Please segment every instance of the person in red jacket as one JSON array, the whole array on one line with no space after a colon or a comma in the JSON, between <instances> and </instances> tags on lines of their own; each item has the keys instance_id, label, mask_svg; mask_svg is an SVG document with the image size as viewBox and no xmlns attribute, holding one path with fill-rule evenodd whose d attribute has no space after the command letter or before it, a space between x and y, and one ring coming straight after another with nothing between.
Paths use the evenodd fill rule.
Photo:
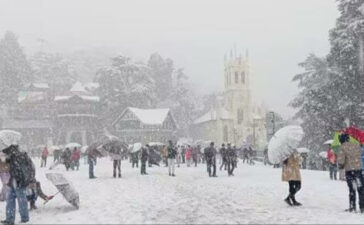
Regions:
<instances>
[{"instance_id":1,"label":"person in red jacket","mask_svg":"<svg viewBox=\"0 0 364 225\"><path fill-rule=\"evenodd\" d=\"M187 166L190 167L191 161L191 148L189 144L186 150L186 152L185 155L186 153Z\"/></svg>"},{"instance_id":2,"label":"person in red jacket","mask_svg":"<svg viewBox=\"0 0 364 225\"><path fill-rule=\"evenodd\" d=\"M76 166L77 170L79 170L79 166L80 154L80 150L79 150L75 147L71 157L72 161L71 165L71 169L74 170Z\"/></svg>"},{"instance_id":3,"label":"person in red jacket","mask_svg":"<svg viewBox=\"0 0 364 225\"><path fill-rule=\"evenodd\" d=\"M333 180L337 180L337 158L333 150L334 149L329 148L327 152L327 159L329 163L329 167L330 179Z\"/></svg>"},{"instance_id":4,"label":"person in red jacket","mask_svg":"<svg viewBox=\"0 0 364 225\"><path fill-rule=\"evenodd\" d=\"M47 147L45 147L42 152L41 163L41 167L46 167L47 159L47 158L49 154Z\"/></svg>"}]
</instances>

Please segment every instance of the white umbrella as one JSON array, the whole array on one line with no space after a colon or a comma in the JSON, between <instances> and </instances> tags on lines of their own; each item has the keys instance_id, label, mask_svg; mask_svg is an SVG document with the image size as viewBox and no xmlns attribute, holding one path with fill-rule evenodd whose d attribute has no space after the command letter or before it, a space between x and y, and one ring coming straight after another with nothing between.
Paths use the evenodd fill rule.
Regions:
<instances>
[{"instance_id":1,"label":"white umbrella","mask_svg":"<svg viewBox=\"0 0 364 225\"><path fill-rule=\"evenodd\" d=\"M81 153L84 153L82 154L86 153L87 150L89 146L82 146L81 151Z\"/></svg>"},{"instance_id":2,"label":"white umbrella","mask_svg":"<svg viewBox=\"0 0 364 225\"><path fill-rule=\"evenodd\" d=\"M297 151L300 153L307 153L311 151L307 148L301 147L302 148L297 148Z\"/></svg>"},{"instance_id":3,"label":"white umbrella","mask_svg":"<svg viewBox=\"0 0 364 225\"><path fill-rule=\"evenodd\" d=\"M78 143L69 143L64 147L67 148L72 149L76 147L77 148L81 148L79 147L83 146Z\"/></svg>"},{"instance_id":4,"label":"white umbrella","mask_svg":"<svg viewBox=\"0 0 364 225\"><path fill-rule=\"evenodd\" d=\"M271 139L268 145L268 157L270 162L274 164L277 164L286 159L296 150L300 143L304 135L303 129L299 126L291 125L292 126L287 126L282 128L275 133Z\"/></svg>"},{"instance_id":5,"label":"white umbrella","mask_svg":"<svg viewBox=\"0 0 364 225\"><path fill-rule=\"evenodd\" d=\"M322 144L326 145L331 145L333 142L333 140L328 140Z\"/></svg>"},{"instance_id":6,"label":"white umbrella","mask_svg":"<svg viewBox=\"0 0 364 225\"><path fill-rule=\"evenodd\" d=\"M11 145L18 145L21 138L21 133L20 133L16 131L10 130L1 130L0 133L0 144L2 148L7 147Z\"/></svg>"},{"instance_id":7,"label":"white umbrella","mask_svg":"<svg viewBox=\"0 0 364 225\"><path fill-rule=\"evenodd\" d=\"M325 151L323 151L319 153L319 156L326 159L327 157L327 152Z\"/></svg>"},{"instance_id":8,"label":"white umbrella","mask_svg":"<svg viewBox=\"0 0 364 225\"><path fill-rule=\"evenodd\" d=\"M133 148L131 150L132 153L137 152L142 148L142 144L140 143L135 143L133 146Z\"/></svg>"}]
</instances>

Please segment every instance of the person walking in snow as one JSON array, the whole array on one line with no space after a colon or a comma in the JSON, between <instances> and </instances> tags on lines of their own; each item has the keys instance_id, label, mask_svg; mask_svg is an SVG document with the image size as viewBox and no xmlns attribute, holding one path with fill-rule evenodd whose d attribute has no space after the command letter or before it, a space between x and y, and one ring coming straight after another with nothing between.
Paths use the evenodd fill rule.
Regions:
<instances>
[{"instance_id":1,"label":"person walking in snow","mask_svg":"<svg viewBox=\"0 0 364 225\"><path fill-rule=\"evenodd\" d=\"M80 150L79 150L75 147L74 149L71 157L72 161L71 165L71 169L74 170L76 166L77 171L78 170L79 170L80 163L79 162L81 153Z\"/></svg>"},{"instance_id":2,"label":"person walking in snow","mask_svg":"<svg viewBox=\"0 0 364 225\"><path fill-rule=\"evenodd\" d=\"M198 153L200 146L200 145L193 147L191 150L192 159L195 165L195 167L197 167L198 157Z\"/></svg>"},{"instance_id":3,"label":"person walking in snow","mask_svg":"<svg viewBox=\"0 0 364 225\"><path fill-rule=\"evenodd\" d=\"M230 143L228 143L228 146L226 151L227 153L228 172L228 176L234 176L233 172L236 166L237 155L236 148L233 147L232 148Z\"/></svg>"},{"instance_id":4,"label":"person walking in snow","mask_svg":"<svg viewBox=\"0 0 364 225\"><path fill-rule=\"evenodd\" d=\"M186 149L186 157L187 167L190 167L191 163L191 147L189 144Z\"/></svg>"},{"instance_id":5,"label":"person walking in snow","mask_svg":"<svg viewBox=\"0 0 364 225\"><path fill-rule=\"evenodd\" d=\"M165 165L165 167L168 167L168 147L165 145L163 145L162 149L161 153L162 151L162 155Z\"/></svg>"},{"instance_id":6,"label":"person walking in snow","mask_svg":"<svg viewBox=\"0 0 364 225\"><path fill-rule=\"evenodd\" d=\"M221 156L222 162L220 168L221 171L223 167L225 171L227 168L228 161L227 160L227 151L225 147L225 144L223 143L219 151Z\"/></svg>"},{"instance_id":7,"label":"person walking in snow","mask_svg":"<svg viewBox=\"0 0 364 225\"><path fill-rule=\"evenodd\" d=\"M337 158L332 148L329 148L327 152L327 159L330 165L329 164L329 169L330 179L333 180L337 180L337 162L336 158Z\"/></svg>"},{"instance_id":8,"label":"person walking in snow","mask_svg":"<svg viewBox=\"0 0 364 225\"><path fill-rule=\"evenodd\" d=\"M244 164L246 160L248 164L249 162L249 151L247 147L244 147L243 150L243 162Z\"/></svg>"},{"instance_id":9,"label":"person walking in snow","mask_svg":"<svg viewBox=\"0 0 364 225\"><path fill-rule=\"evenodd\" d=\"M176 157L177 167L180 167L180 165L182 162L182 148L179 144L177 148L177 153Z\"/></svg>"},{"instance_id":10,"label":"person walking in snow","mask_svg":"<svg viewBox=\"0 0 364 225\"><path fill-rule=\"evenodd\" d=\"M186 162L186 147L184 144L182 147L181 156L182 160L182 164L185 164Z\"/></svg>"},{"instance_id":11,"label":"person walking in snow","mask_svg":"<svg viewBox=\"0 0 364 225\"><path fill-rule=\"evenodd\" d=\"M97 159L95 152L95 150L93 149L88 149L87 152L87 158L89 166L89 179L94 179L97 177L94 174L94 166L96 163L96 157Z\"/></svg>"},{"instance_id":12,"label":"person walking in snow","mask_svg":"<svg viewBox=\"0 0 364 225\"><path fill-rule=\"evenodd\" d=\"M299 153L298 153L296 149L295 152L287 159L283 162L282 169L282 181L288 182L289 186L289 193L288 197L284 200L288 205L293 206L301 206L302 204L297 201L296 200L295 196L297 192L301 189L301 183L300 164L300 160L301 158Z\"/></svg>"},{"instance_id":13,"label":"person walking in snow","mask_svg":"<svg viewBox=\"0 0 364 225\"><path fill-rule=\"evenodd\" d=\"M345 170L346 179L349 190L349 209L346 211L352 212L356 212L356 191L358 192L360 212L364 214L364 192L362 170L362 162L361 160L362 150L358 144L353 143L349 142L349 138L350 138L348 134L342 134L339 138L341 145L339 149L337 160L340 168L346 169Z\"/></svg>"},{"instance_id":14,"label":"person walking in snow","mask_svg":"<svg viewBox=\"0 0 364 225\"><path fill-rule=\"evenodd\" d=\"M169 144L169 145L167 149L168 151L168 162L169 172L169 176L175 176L175 161L177 153L176 149L173 145L172 141L170 139L169 141L168 140Z\"/></svg>"},{"instance_id":15,"label":"person walking in snow","mask_svg":"<svg viewBox=\"0 0 364 225\"><path fill-rule=\"evenodd\" d=\"M68 148L66 148L64 152L62 154L62 159L67 171L68 171L71 166L71 162L72 162L71 158L72 154L70 149Z\"/></svg>"},{"instance_id":16,"label":"person walking in snow","mask_svg":"<svg viewBox=\"0 0 364 225\"><path fill-rule=\"evenodd\" d=\"M47 162L47 158L49 154L47 147L44 147L43 151L42 149L41 162L41 167L46 167Z\"/></svg>"},{"instance_id":17,"label":"person walking in snow","mask_svg":"<svg viewBox=\"0 0 364 225\"><path fill-rule=\"evenodd\" d=\"M28 155L24 152L20 152L18 145L11 145L1 151L6 154L8 158L10 178L8 183L9 189L7 194L6 205L6 219L0 222L7 225L14 224L15 220L16 206L16 198L18 201L18 205L19 211L21 218L21 223L27 223L29 220L29 214L27 201L26 194L26 189L30 183L35 182L35 167L32 161Z\"/></svg>"},{"instance_id":18,"label":"person walking in snow","mask_svg":"<svg viewBox=\"0 0 364 225\"><path fill-rule=\"evenodd\" d=\"M216 152L217 152L214 146L214 142L211 142L209 147L205 148L204 153L206 161L208 174L209 174L209 177L217 177L216 174ZM211 170L211 166L213 170L212 172Z\"/></svg>"},{"instance_id":19,"label":"person walking in snow","mask_svg":"<svg viewBox=\"0 0 364 225\"><path fill-rule=\"evenodd\" d=\"M137 169L138 168L139 156L139 152L140 151L131 153L131 158L130 156L132 164L132 167L133 169L135 165Z\"/></svg>"},{"instance_id":20,"label":"person walking in snow","mask_svg":"<svg viewBox=\"0 0 364 225\"><path fill-rule=\"evenodd\" d=\"M146 172L146 163L148 160L149 156L148 152L149 146L148 144L144 147L142 147L141 152L141 175L149 175Z\"/></svg>"}]
</instances>

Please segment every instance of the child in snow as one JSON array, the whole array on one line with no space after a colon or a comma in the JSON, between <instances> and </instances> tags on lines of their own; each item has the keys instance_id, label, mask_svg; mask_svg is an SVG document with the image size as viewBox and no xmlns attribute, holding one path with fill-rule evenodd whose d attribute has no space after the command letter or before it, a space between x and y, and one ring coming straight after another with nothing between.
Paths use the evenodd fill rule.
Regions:
<instances>
[{"instance_id":1,"label":"child in snow","mask_svg":"<svg viewBox=\"0 0 364 225\"><path fill-rule=\"evenodd\" d=\"M26 191L27 197L27 199L30 203L30 210L34 210L37 209L35 203L38 197L38 196L47 202L53 198L53 196L48 196L44 194L41 188L40 182L38 181L34 182L36 183L30 183Z\"/></svg>"}]
</instances>

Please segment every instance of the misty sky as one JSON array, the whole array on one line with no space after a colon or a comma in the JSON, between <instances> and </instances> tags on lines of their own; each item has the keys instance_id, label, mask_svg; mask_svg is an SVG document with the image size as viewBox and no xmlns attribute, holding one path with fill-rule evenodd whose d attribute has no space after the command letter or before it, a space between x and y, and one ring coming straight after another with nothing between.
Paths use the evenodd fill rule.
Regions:
<instances>
[{"instance_id":1,"label":"misty sky","mask_svg":"<svg viewBox=\"0 0 364 225\"><path fill-rule=\"evenodd\" d=\"M238 51L244 52L248 47L252 70L253 93L258 102L264 101L269 107L287 117L292 115L293 111L287 105L297 92L296 85L291 82L292 77L301 70L297 65L311 52L321 56L329 52L328 31L334 26L338 13L335 0L242 0L238 1L226 0L145 0L116 1L70 0L40 0L8 1L0 0L0 36L8 29L16 33L27 54L31 54L42 49L67 53L75 50L105 46L116 50L122 54L146 60L151 53L158 52L164 57L171 57L175 62L176 66L184 68L191 81L201 94L216 91L221 91L223 87L223 56L236 44ZM40 38L48 41L42 47L36 40Z\"/></svg>"}]
</instances>

